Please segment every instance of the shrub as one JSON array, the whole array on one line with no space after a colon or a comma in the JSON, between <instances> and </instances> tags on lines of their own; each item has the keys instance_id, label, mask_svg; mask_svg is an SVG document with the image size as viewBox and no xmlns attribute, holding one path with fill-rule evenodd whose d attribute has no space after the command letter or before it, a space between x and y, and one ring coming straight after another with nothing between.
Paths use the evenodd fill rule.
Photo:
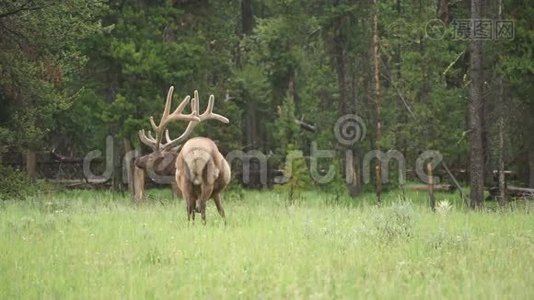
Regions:
<instances>
[{"instance_id":1,"label":"shrub","mask_svg":"<svg viewBox=\"0 0 534 300\"><path fill-rule=\"evenodd\" d=\"M376 235L383 241L389 242L401 238L409 238L413 235L416 213L411 203L407 202L397 202L386 208L377 210L374 219L374 227L376 231Z\"/></svg>"},{"instance_id":2,"label":"shrub","mask_svg":"<svg viewBox=\"0 0 534 300\"><path fill-rule=\"evenodd\" d=\"M295 204L297 201L302 199L302 191L309 190L312 185L308 169L302 151L298 150L290 143L288 146L288 151L284 168L284 175L287 180L283 185L277 188L279 191L287 193L287 197L289 205Z\"/></svg>"},{"instance_id":3,"label":"shrub","mask_svg":"<svg viewBox=\"0 0 534 300\"><path fill-rule=\"evenodd\" d=\"M0 200L12 200L23 199L30 195L34 194L36 190L35 186L33 185L31 181L23 171L17 170L7 166L0 165Z\"/></svg>"}]
</instances>

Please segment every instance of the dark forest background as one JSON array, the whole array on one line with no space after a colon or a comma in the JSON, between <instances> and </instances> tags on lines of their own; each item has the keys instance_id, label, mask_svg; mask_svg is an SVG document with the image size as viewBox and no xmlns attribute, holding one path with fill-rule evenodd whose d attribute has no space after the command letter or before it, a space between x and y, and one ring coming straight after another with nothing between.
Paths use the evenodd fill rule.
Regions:
<instances>
[{"instance_id":1,"label":"dark forest background","mask_svg":"<svg viewBox=\"0 0 534 300\"><path fill-rule=\"evenodd\" d=\"M148 117L161 115L167 89L174 84L176 98L180 99L198 89L204 106L210 93L215 95L215 110L231 119L229 126L207 121L196 129L195 134L209 136L217 141L222 152L259 150L269 155L269 165L275 169L284 169L284 159L290 151L299 150L309 156L312 142L320 149L351 150L356 154L352 170L339 167L345 163L343 154L333 160L340 173L352 172L353 181L346 185L341 175L321 188L346 189L355 196L367 187L361 184L361 160L368 151L375 149L401 151L411 169L420 153L430 149L439 151L450 169L459 174L479 173L487 187L493 183L493 170L511 170L518 185L534 187L534 61L532 53L534 46L534 8L529 1L509 0L494 1L420 0L357 1L339 0L242 0L216 1L200 0L146 1L28 0L14 1L0 0L0 161L5 164L10 152L54 151L68 157L82 157L89 151L104 148L107 135L113 136L118 158L131 149L142 148L136 131L149 128ZM333 131L336 121L345 114L358 114L366 127L365 139L348 146L339 144ZM461 38L462 22L478 15L493 25L491 37ZM499 20L513 21L513 37L495 28ZM300 186L313 188L305 173L293 171ZM171 134L176 137L185 126L172 126Z\"/></svg>"}]
</instances>

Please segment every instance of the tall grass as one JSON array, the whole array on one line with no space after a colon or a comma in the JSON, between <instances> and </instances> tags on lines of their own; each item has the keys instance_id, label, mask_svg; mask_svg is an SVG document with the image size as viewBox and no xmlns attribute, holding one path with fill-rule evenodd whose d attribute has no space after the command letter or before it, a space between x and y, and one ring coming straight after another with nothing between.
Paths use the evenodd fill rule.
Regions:
<instances>
[{"instance_id":1,"label":"tall grass","mask_svg":"<svg viewBox=\"0 0 534 300\"><path fill-rule=\"evenodd\" d=\"M356 200L333 199L327 194L308 193L296 204L288 205L285 195L272 192L227 192L225 205L229 225L223 225L212 202L208 207L208 225L188 225L183 201L169 199L170 191L151 191L147 205L135 206L125 197L103 192L73 191L24 201L0 203L0 299L29 298L87 298L91 299L136 298L174 299L179 298L336 298L443 298L534 299L534 219L531 203L516 203L510 209L479 212L467 211L449 195L438 195L454 203L452 209L440 214L433 213L427 208L424 194L410 193L404 198L393 192L386 195L384 206L374 206L372 194Z\"/></svg>"}]
</instances>

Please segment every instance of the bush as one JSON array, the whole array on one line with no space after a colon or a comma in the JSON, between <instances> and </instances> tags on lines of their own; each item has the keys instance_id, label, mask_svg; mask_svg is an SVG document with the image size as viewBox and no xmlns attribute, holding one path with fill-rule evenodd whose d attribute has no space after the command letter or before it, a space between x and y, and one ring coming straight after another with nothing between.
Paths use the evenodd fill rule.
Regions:
<instances>
[{"instance_id":1,"label":"bush","mask_svg":"<svg viewBox=\"0 0 534 300\"><path fill-rule=\"evenodd\" d=\"M235 180L231 180L231 181L223 193L224 201L243 200L245 196L244 195L244 189L240 184L240 183Z\"/></svg>"},{"instance_id":2,"label":"bush","mask_svg":"<svg viewBox=\"0 0 534 300\"><path fill-rule=\"evenodd\" d=\"M36 190L35 186L28 177L23 171L17 170L7 166L0 165L0 200L14 200L23 199L30 195L35 194Z\"/></svg>"},{"instance_id":3,"label":"bush","mask_svg":"<svg viewBox=\"0 0 534 300\"><path fill-rule=\"evenodd\" d=\"M374 226L377 236L382 240L388 242L399 239L406 239L412 237L414 228L416 213L410 202L397 202L386 208L376 211L374 222Z\"/></svg>"},{"instance_id":4,"label":"bush","mask_svg":"<svg viewBox=\"0 0 534 300\"><path fill-rule=\"evenodd\" d=\"M302 191L308 190L312 187L312 182L309 173L302 151L297 149L291 144L289 144L284 169L284 175L288 181L276 189L279 191L287 193L288 204L291 205L302 199Z\"/></svg>"}]
</instances>

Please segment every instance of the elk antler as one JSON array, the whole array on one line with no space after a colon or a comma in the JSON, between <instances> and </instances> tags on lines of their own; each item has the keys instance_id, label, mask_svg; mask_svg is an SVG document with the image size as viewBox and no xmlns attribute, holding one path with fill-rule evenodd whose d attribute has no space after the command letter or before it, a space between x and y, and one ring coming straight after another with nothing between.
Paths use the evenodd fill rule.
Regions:
<instances>
[{"instance_id":1,"label":"elk antler","mask_svg":"<svg viewBox=\"0 0 534 300\"><path fill-rule=\"evenodd\" d=\"M192 114L196 119L190 121L186 129L180 136L173 140L171 140L170 136L167 130L165 133L166 137L166 144L161 146L163 150L168 150L173 148L184 141L191 133L193 130L200 122L211 119L217 120L224 123L229 123L229 119L219 114L213 113L214 101L214 95L210 95L208 105L205 111L199 116L199 97L198 92L196 89L194 92L194 98L191 100L192 110L191 116Z\"/></svg>"},{"instance_id":2,"label":"elk antler","mask_svg":"<svg viewBox=\"0 0 534 300\"><path fill-rule=\"evenodd\" d=\"M148 131L148 135L144 130L140 130L139 133L140 140L145 144L151 147L154 151L165 150L169 150L176 147L186 139L191 133L194 128L201 122L205 120L212 119L220 121L224 123L229 123L229 120L225 117L219 114L213 113L214 101L214 96L210 94L208 105L204 113L199 116L199 100L198 91L195 89L193 99L189 96L185 97L173 113L170 113L170 109L174 88L172 85L168 92L163 114L161 119L159 125L156 125L152 116L150 118L151 125L157 137L154 138L151 131ZM180 136L173 140L171 140L167 127L169 123L169 122L176 120L181 120L190 121L186 129ZM191 114L183 114L182 111L188 104L191 99ZM165 133L166 144L161 143L163 135Z\"/></svg>"},{"instance_id":3,"label":"elk antler","mask_svg":"<svg viewBox=\"0 0 534 300\"><path fill-rule=\"evenodd\" d=\"M151 147L154 151L158 151L162 146L161 142L164 132L168 133L166 129L169 123L170 122L176 120L184 120L192 122L199 122L199 117L193 112L189 114L183 114L182 112L189 102L191 98L190 96L185 97L176 109L170 114L170 110L174 88L172 85L169 89L167 96L163 114L161 118L160 123L156 125L152 116L150 118L150 122L153 129L156 135L155 139L150 131L148 131L148 135L146 134L144 129L139 131L139 136L141 141L145 144Z\"/></svg>"}]
</instances>

